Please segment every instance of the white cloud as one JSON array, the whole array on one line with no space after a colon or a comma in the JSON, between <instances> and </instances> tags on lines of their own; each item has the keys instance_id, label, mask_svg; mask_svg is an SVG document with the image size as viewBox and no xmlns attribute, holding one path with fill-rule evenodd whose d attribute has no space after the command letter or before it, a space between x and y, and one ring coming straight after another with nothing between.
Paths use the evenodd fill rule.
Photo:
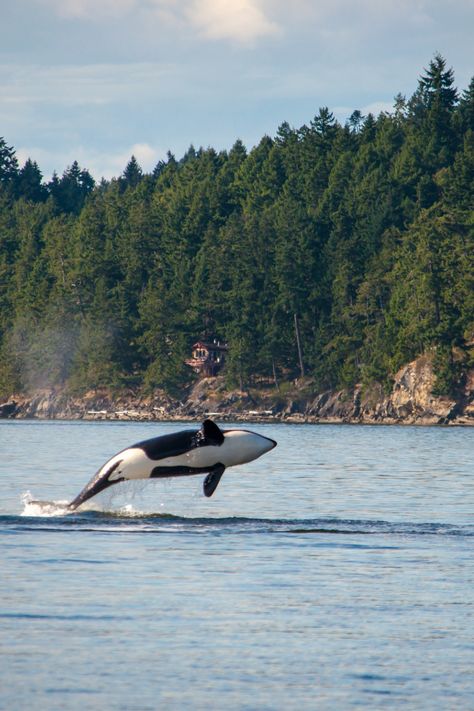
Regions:
<instances>
[{"instance_id":1,"label":"white cloud","mask_svg":"<svg viewBox=\"0 0 474 711\"><path fill-rule=\"evenodd\" d=\"M257 0L193 0L186 15L203 36L213 39L229 39L241 43L251 43L258 38L267 35L273 35L279 32L278 26L266 17Z\"/></svg>"},{"instance_id":2,"label":"white cloud","mask_svg":"<svg viewBox=\"0 0 474 711\"><path fill-rule=\"evenodd\" d=\"M159 151L155 148L147 143L136 143L115 156L109 156L109 172L105 177L111 177L121 173L133 154L135 157L142 169L146 172L152 171L160 157L164 156L164 151Z\"/></svg>"},{"instance_id":3,"label":"white cloud","mask_svg":"<svg viewBox=\"0 0 474 711\"><path fill-rule=\"evenodd\" d=\"M134 155L144 172L151 172L159 160L165 156L165 151L157 148L147 143L135 143L117 152L103 152L81 146L66 150L49 150L38 147L21 147L15 150L20 166L29 158L37 162L47 181L54 171L60 175L76 160L82 168L86 169L98 180L103 177L107 179L120 176L123 172L132 155Z\"/></svg>"},{"instance_id":4,"label":"white cloud","mask_svg":"<svg viewBox=\"0 0 474 711\"><path fill-rule=\"evenodd\" d=\"M279 29L276 23L268 18L261 5L263 0L79 0L38 0L50 5L60 17L72 19L83 19L100 22L106 19L123 18L128 15L141 16L141 21L154 25L161 30L166 26L182 27L187 25L192 31L197 29L201 37L217 40L229 40L243 44L250 44L261 37L278 33Z\"/></svg>"}]
</instances>

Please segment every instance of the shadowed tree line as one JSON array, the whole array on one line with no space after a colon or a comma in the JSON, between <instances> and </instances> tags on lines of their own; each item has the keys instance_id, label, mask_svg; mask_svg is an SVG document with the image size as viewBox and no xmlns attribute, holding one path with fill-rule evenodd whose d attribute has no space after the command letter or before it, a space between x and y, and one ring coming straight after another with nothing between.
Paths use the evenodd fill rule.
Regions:
<instances>
[{"instance_id":1,"label":"shadowed tree line","mask_svg":"<svg viewBox=\"0 0 474 711\"><path fill-rule=\"evenodd\" d=\"M0 390L3 394L45 386L66 386L76 393L100 386L179 389L191 376L184 362L196 338L219 337L230 345L225 377L243 387L264 378L277 382L304 374L313 377L318 389L378 381L386 384L400 366L423 352L433 353L439 394L455 390L469 364L469 345L474 338L474 79L462 93L455 88L453 73L441 56L435 55L410 98L397 95L392 112L364 116L357 109L343 126L326 107L298 130L283 122L274 138L266 136L249 152L239 140L229 151L190 148L179 161L170 153L147 175L133 156L121 177L99 183L76 163L46 183L37 164L30 159L20 168L13 148L0 138Z\"/></svg>"}]
</instances>

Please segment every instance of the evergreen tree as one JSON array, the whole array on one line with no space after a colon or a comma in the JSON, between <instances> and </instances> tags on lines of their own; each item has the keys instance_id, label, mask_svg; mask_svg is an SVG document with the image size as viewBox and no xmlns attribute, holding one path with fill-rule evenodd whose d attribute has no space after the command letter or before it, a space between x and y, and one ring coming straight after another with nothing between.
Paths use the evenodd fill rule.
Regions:
<instances>
[{"instance_id":1,"label":"evergreen tree","mask_svg":"<svg viewBox=\"0 0 474 711\"><path fill-rule=\"evenodd\" d=\"M21 197L34 202L40 202L46 200L47 196L47 190L43 183L43 176L36 162L28 158L24 165L19 171L16 178L16 196Z\"/></svg>"},{"instance_id":2,"label":"evergreen tree","mask_svg":"<svg viewBox=\"0 0 474 711\"><path fill-rule=\"evenodd\" d=\"M453 109L458 97L457 91L454 85L454 73L452 68L447 69L445 60L438 52L431 61L425 74L419 79L419 87L423 98L428 109L432 109L449 111Z\"/></svg>"},{"instance_id":3,"label":"evergreen tree","mask_svg":"<svg viewBox=\"0 0 474 711\"><path fill-rule=\"evenodd\" d=\"M13 184L18 174L18 162L13 147L7 145L3 137L0 137L0 187L7 187Z\"/></svg>"},{"instance_id":4,"label":"evergreen tree","mask_svg":"<svg viewBox=\"0 0 474 711\"><path fill-rule=\"evenodd\" d=\"M72 165L64 171L62 178L58 180L54 174L51 183L50 181L49 190L61 211L79 214L85 202L86 198L91 192L95 184L95 181L87 170L81 169L76 160Z\"/></svg>"},{"instance_id":5,"label":"evergreen tree","mask_svg":"<svg viewBox=\"0 0 474 711\"><path fill-rule=\"evenodd\" d=\"M142 178L143 176L143 172L136 159L134 155L132 155L130 160L127 165L123 173L122 179L126 187L136 187Z\"/></svg>"},{"instance_id":6,"label":"evergreen tree","mask_svg":"<svg viewBox=\"0 0 474 711\"><path fill-rule=\"evenodd\" d=\"M360 110L354 110L348 120L348 125L351 132L355 134L359 133L362 129L364 118Z\"/></svg>"},{"instance_id":7,"label":"evergreen tree","mask_svg":"<svg viewBox=\"0 0 474 711\"><path fill-rule=\"evenodd\" d=\"M452 393L461 385L474 333L474 178L473 81L459 99L452 72L438 53L423 73L413 97L396 96L393 112L364 116L356 109L343 127L324 106L308 124L296 129L283 121L274 138L266 136L248 153L240 140L228 151L190 147L179 160L170 153L146 176L133 156L120 177L95 185L91 175L75 162L45 185L38 165L29 159L20 170L13 148L0 138L0 391L8 395L15 389L62 385L83 393L87 388L140 386L178 392L194 378L185 362L195 339L220 337L230 344L225 374L228 382L244 389L259 383L278 383L305 375L312 377L317 388L389 382L398 367L423 353L434 360L438 393Z\"/></svg>"},{"instance_id":8,"label":"evergreen tree","mask_svg":"<svg viewBox=\"0 0 474 711\"><path fill-rule=\"evenodd\" d=\"M462 94L459 104L459 113L461 120L461 132L469 131L474 131L474 78L473 76L468 87Z\"/></svg>"},{"instance_id":9,"label":"evergreen tree","mask_svg":"<svg viewBox=\"0 0 474 711\"><path fill-rule=\"evenodd\" d=\"M426 143L425 155L434 169L446 165L452 158L457 146L456 133L454 129L453 115L458 96L457 90L454 85L454 74L452 69L447 69L445 59L437 53L430 63L425 75L421 77L419 84L420 93L427 111L426 116L425 130L423 132Z\"/></svg>"}]
</instances>

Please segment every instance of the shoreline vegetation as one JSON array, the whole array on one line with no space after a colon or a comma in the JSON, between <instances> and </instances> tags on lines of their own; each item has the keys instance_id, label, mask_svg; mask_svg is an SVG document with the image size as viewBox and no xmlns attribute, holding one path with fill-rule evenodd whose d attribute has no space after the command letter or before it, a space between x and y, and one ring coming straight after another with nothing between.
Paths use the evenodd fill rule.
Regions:
<instances>
[{"instance_id":1,"label":"shoreline vegetation","mask_svg":"<svg viewBox=\"0 0 474 711\"><path fill-rule=\"evenodd\" d=\"M0 418L77 419L94 420L147 421L200 421L208 417L221 421L340 424L406 424L429 425L474 425L474 370L470 371L464 390L455 398L434 396L432 392L435 379L431 358L421 357L400 370L395 377L393 389L386 395L379 387L365 391L360 385L351 390L329 391L315 395L313 381L306 379L290 384L278 391L273 388L254 388L245 392L227 389L223 377L204 378L182 394L181 399L174 399L163 392L147 397L138 393L124 392L115 396L107 391L93 391L82 397L74 397L62 391L39 391L29 396L14 396L0 406Z\"/></svg>"},{"instance_id":2,"label":"shoreline vegetation","mask_svg":"<svg viewBox=\"0 0 474 711\"><path fill-rule=\"evenodd\" d=\"M119 177L98 182L76 162L46 183L38 165L29 158L21 168L13 148L0 137L0 400L4 416L90 416L158 416L190 418L216 412L222 417L269 417L286 421L399 421L470 422L474 349L474 80L461 93L442 55L436 54L420 77L413 97L395 96L393 110L364 116L358 109L341 125L326 106L299 129L282 122L274 137L264 136L249 152L239 139L229 151L191 147L180 160L171 154L145 174L133 156ZM225 343L225 364L215 381L199 381L190 364L193 343Z\"/></svg>"}]
</instances>

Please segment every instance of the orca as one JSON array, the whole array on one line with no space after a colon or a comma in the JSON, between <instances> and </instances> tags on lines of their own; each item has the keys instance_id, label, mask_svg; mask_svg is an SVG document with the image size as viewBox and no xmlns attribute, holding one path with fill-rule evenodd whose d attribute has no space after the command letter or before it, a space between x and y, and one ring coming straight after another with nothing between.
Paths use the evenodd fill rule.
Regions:
<instances>
[{"instance_id":1,"label":"orca","mask_svg":"<svg viewBox=\"0 0 474 711\"><path fill-rule=\"evenodd\" d=\"M207 473L203 483L203 492L207 498L213 495L226 468L250 462L274 448L277 444L274 440L250 431L239 429L221 430L211 419L205 419L200 430L185 430L142 441L117 453L102 466L75 499L68 505L69 509L75 510L86 501L111 486L123 481L153 478L166 478Z\"/></svg>"}]
</instances>

